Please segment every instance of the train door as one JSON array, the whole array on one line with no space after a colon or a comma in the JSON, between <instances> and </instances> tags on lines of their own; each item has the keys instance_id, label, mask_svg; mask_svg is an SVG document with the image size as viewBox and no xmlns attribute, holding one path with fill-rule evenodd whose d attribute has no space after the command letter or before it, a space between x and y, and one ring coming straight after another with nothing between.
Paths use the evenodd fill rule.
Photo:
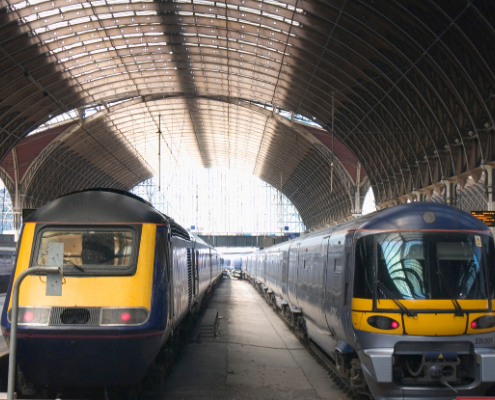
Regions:
<instances>
[{"instance_id":1,"label":"train door","mask_svg":"<svg viewBox=\"0 0 495 400\"><path fill-rule=\"evenodd\" d=\"M299 307L305 307L305 303L307 306L309 302L309 298L307 293L308 283L307 259L307 248L299 246L298 251L297 277L297 287L296 292L297 302Z\"/></svg>"},{"instance_id":2,"label":"train door","mask_svg":"<svg viewBox=\"0 0 495 400\"><path fill-rule=\"evenodd\" d=\"M297 297L296 293L297 285L297 274L299 259L299 253L300 243L292 244L289 250L288 281L289 300L292 305L298 307Z\"/></svg>"},{"instance_id":3,"label":"train door","mask_svg":"<svg viewBox=\"0 0 495 400\"><path fill-rule=\"evenodd\" d=\"M172 300L173 296L172 273L171 254L168 241L163 231L163 230L158 231L157 252L158 262L162 269L162 274L161 279L164 289L165 287L163 298L163 309L167 316L167 320L163 322L168 326L169 322L171 322L173 315L173 304Z\"/></svg>"},{"instance_id":4,"label":"train door","mask_svg":"<svg viewBox=\"0 0 495 400\"><path fill-rule=\"evenodd\" d=\"M200 290L199 270L199 251L195 249L195 253L194 251L195 257L194 256L195 261L195 295L199 294Z\"/></svg>"},{"instance_id":5,"label":"train door","mask_svg":"<svg viewBox=\"0 0 495 400\"><path fill-rule=\"evenodd\" d=\"M265 252L262 256L262 275L262 279L261 279L266 285L266 274L268 258L268 254L266 253Z\"/></svg>"},{"instance_id":6,"label":"train door","mask_svg":"<svg viewBox=\"0 0 495 400\"><path fill-rule=\"evenodd\" d=\"M194 246L191 250L191 259L192 283L192 295L195 296L196 296L197 292L196 281L196 252Z\"/></svg>"},{"instance_id":7,"label":"train door","mask_svg":"<svg viewBox=\"0 0 495 400\"><path fill-rule=\"evenodd\" d=\"M281 290L284 297L285 298L287 298L288 292L288 285L289 263L289 250L288 248L284 248L284 249L281 253L282 272L281 283Z\"/></svg>"},{"instance_id":8,"label":"train door","mask_svg":"<svg viewBox=\"0 0 495 400\"><path fill-rule=\"evenodd\" d=\"M192 253L193 249L189 248L186 249L187 253L187 269L188 291L188 309L191 310L192 301L194 292L193 285L194 285L193 268L193 258Z\"/></svg>"},{"instance_id":9,"label":"train door","mask_svg":"<svg viewBox=\"0 0 495 400\"><path fill-rule=\"evenodd\" d=\"M209 281L211 285L211 283L213 279L213 272L212 259L212 255L211 248L209 248L208 251L209 268L210 272L210 277Z\"/></svg>"},{"instance_id":10,"label":"train door","mask_svg":"<svg viewBox=\"0 0 495 400\"><path fill-rule=\"evenodd\" d=\"M329 260L329 255L331 255L331 246L330 242L331 236L328 236L322 239L322 251L323 275L322 279L323 283L322 288L320 295L320 312L321 312L320 316L322 323L326 324L325 308L325 303L327 300L328 295L327 294L327 286L328 288L327 279L328 271L327 271Z\"/></svg>"},{"instance_id":11,"label":"train door","mask_svg":"<svg viewBox=\"0 0 495 400\"><path fill-rule=\"evenodd\" d=\"M343 267L343 250L344 246L343 243L345 238L343 234L338 236L332 236L329 241L327 254L326 283L325 308L326 319L329 326L335 327L339 322L336 320L338 308L341 306L340 301L342 289Z\"/></svg>"}]
</instances>

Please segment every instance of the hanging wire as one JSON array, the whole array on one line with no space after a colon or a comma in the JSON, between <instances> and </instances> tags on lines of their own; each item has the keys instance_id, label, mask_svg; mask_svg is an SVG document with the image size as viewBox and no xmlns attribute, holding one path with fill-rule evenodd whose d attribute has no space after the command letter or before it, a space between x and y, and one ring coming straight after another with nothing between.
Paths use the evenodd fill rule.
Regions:
<instances>
[{"instance_id":1,"label":"hanging wire","mask_svg":"<svg viewBox=\"0 0 495 400\"><path fill-rule=\"evenodd\" d=\"M330 168L331 176L330 189L330 193L334 192L333 191L333 177L334 157L334 92L332 92L332 106L331 119L331 123L332 143L331 141L332 148L331 153L332 151L331 158Z\"/></svg>"}]
</instances>

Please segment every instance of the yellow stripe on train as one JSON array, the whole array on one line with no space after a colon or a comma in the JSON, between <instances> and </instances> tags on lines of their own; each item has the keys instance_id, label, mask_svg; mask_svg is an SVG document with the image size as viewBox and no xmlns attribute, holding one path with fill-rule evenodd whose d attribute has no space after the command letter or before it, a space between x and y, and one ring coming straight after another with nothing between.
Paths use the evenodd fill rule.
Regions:
<instances>
[{"instance_id":1,"label":"yellow stripe on train","mask_svg":"<svg viewBox=\"0 0 495 400\"><path fill-rule=\"evenodd\" d=\"M132 276L86 277L82 276L74 277L65 277L65 283L62 287L62 296L46 296L46 277L27 277L21 285L19 306L54 306L73 307L77 306L92 307L144 307L150 311L151 306L155 245L156 225L150 224L143 224L139 249L139 255L136 273ZM22 241L18 257L18 262L15 278L30 265L34 235L36 224L27 222L24 226ZM8 307L11 308L12 298Z\"/></svg>"},{"instance_id":2,"label":"yellow stripe on train","mask_svg":"<svg viewBox=\"0 0 495 400\"><path fill-rule=\"evenodd\" d=\"M412 316L402 315L398 306L393 300L377 300L377 312L372 312L372 300L354 298L352 317L354 327L359 330L384 334L405 334L419 336L453 336L465 334L479 334L495 331L495 327L483 329L472 329L471 322L480 317L494 314L490 312L465 312L469 310L482 310L488 307L488 300L457 300L464 311L462 316L456 316L452 300L403 300L399 302L410 310L414 310L418 315ZM388 317L398 322L400 326L396 329L379 329L368 322L369 317ZM421 310L439 310L444 312L433 313L421 312ZM397 312L383 312L386 310L397 310ZM443 310L452 310L447 313Z\"/></svg>"}]
</instances>

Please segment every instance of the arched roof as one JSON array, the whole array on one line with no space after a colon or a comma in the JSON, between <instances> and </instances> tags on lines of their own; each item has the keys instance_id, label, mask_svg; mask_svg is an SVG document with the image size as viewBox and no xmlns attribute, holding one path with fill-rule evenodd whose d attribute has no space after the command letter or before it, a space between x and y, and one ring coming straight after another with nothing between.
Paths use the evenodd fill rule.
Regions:
<instances>
[{"instance_id":1,"label":"arched roof","mask_svg":"<svg viewBox=\"0 0 495 400\"><path fill-rule=\"evenodd\" d=\"M100 115L80 120L51 165L38 169L47 177L54 168L66 169L68 185L125 187L156 172L156 148L152 156L147 150L161 125L164 148L176 162L211 166L220 165L249 170L280 189L295 203L309 229L353 213L357 182L371 183L378 203L404 198L416 191L427 189L443 180L465 175L494 159L494 146L495 58L492 47L495 37L495 6L491 0L380 0L229 0L221 2L206 0L23 0L0 0L0 153L1 159L33 128L62 113L90 106L101 107ZM329 196L332 155L340 144L350 154L351 164L363 166L363 175L350 173L344 160L335 164L336 186ZM295 121L314 121L325 129L317 134ZM32 201L47 200L40 187ZM281 110L292 119L281 117ZM91 174L83 173L91 165Z\"/></svg>"}]
</instances>

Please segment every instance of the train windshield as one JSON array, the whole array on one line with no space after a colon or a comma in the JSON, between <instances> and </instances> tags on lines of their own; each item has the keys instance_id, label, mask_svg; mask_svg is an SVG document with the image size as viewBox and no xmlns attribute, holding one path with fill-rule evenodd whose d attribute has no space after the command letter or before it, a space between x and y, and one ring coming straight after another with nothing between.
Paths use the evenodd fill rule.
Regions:
<instances>
[{"instance_id":1,"label":"train windshield","mask_svg":"<svg viewBox=\"0 0 495 400\"><path fill-rule=\"evenodd\" d=\"M354 297L371 298L375 295L379 299L419 300L438 299L484 299L488 297L487 271L492 268L494 251L492 242L488 236L467 233L445 232L392 232L384 234L371 235L361 238L357 244ZM486 268L489 261L491 268Z\"/></svg>"},{"instance_id":2,"label":"train windshield","mask_svg":"<svg viewBox=\"0 0 495 400\"><path fill-rule=\"evenodd\" d=\"M50 243L64 243L64 267L67 266L71 270L85 271L87 265L93 272L96 268L103 269L107 268L129 267L133 260L134 240L134 233L130 230L123 229L105 230L89 229L71 230L46 230L42 231L40 240L37 249L36 264L42 266L47 265L48 259L48 248Z\"/></svg>"}]
</instances>

